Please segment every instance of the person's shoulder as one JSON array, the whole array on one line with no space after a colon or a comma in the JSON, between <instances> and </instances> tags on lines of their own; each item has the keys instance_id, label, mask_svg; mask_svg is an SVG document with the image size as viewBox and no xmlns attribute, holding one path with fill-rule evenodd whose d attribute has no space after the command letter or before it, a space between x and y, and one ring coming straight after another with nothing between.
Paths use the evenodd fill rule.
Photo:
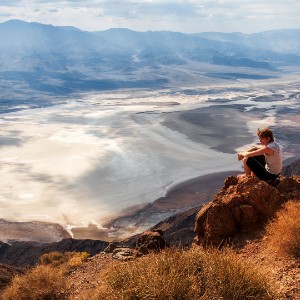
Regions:
<instances>
[{"instance_id":1,"label":"person's shoulder","mask_svg":"<svg viewBox=\"0 0 300 300\"><path fill-rule=\"evenodd\" d=\"M275 141L272 142L267 145L268 149L269 148L277 150L280 150L280 145Z\"/></svg>"}]
</instances>

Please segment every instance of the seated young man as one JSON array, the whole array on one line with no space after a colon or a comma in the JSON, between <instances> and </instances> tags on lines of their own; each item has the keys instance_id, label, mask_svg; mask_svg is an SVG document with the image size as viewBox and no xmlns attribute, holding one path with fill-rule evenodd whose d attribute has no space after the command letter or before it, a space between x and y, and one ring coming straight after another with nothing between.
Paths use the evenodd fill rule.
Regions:
<instances>
[{"instance_id":1,"label":"seated young man","mask_svg":"<svg viewBox=\"0 0 300 300\"><path fill-rule=\"evenodd\" d=\"M274 140L273 134L271 130L267 128L260 130L259 128L257 134L260 140L261 146L253 147L246 151L247 152L238 153L238 159L243 161L243 165L246 175L255 175L260 179L265 181L274 180L279 176L282 169L282 153L280 145Z\"/></svg>"}]
</instances>

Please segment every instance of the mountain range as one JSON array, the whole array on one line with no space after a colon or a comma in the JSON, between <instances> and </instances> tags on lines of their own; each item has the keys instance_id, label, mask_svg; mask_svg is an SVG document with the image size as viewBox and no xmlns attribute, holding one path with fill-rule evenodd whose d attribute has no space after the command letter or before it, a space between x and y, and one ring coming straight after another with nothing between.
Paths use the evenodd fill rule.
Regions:
<instances>
[{"instance_id":1,"label":"mountain range","mask_svg":"<svg viewBox=\"0 0 300 300\"><path fill-rule=\"evenodd\" d=\"M1 106L14 102L32 100L36 98L43 99L40 95L55 96L65 96L79 92L101 90L109 90L121 88L142 88L173 87L179 84L191 85L201 82L204 78L228 80L240 78L262 79L277 76L282 70L286 71L288 67L299 66L300 62L300 29L266 31L254 34L208 32L193 34L165 31L156 31L138 32L122 28L96 32L89 32L80 30L74 27L63 27L33 23L17 20L11 20L0 24L0 70Z\"/></svg>"}]
</instances>

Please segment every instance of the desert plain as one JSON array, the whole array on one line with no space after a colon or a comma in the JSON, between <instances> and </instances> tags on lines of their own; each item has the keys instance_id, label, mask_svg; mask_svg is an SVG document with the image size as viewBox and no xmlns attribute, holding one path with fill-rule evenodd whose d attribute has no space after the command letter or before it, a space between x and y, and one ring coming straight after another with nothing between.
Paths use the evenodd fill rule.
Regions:
<instances>
[{"instance_id":1,"label":"desert plain","mask_svg":"<svg viewBox=\"0 0 300 300\"><path fill-rule=\"evenodd\" d=\"M48 241L54 241L69 236L77 238L95 238L110 240L138 233L175 213L207 202L220 187L227 176L242 172L241 164L237 159L237 152L257 143L256 130L260 127L271 127L277 140L283 147L285 163L298 157L299 150L300 104L300 82L297 76L293 75L263 80L244 80L199 86L152 90L121 90L106 92L83 93L60 104L32 109L23 109L0 115L0 165L0 217L1 241L23 240L42 241L44 229L49 231ZM183 189L192 189L193 197L175 197ZM155 213L148 209L150 204L156 207ZM30 231L28 224L34 224L34 230Z\"/></svg>"}]
</instances>

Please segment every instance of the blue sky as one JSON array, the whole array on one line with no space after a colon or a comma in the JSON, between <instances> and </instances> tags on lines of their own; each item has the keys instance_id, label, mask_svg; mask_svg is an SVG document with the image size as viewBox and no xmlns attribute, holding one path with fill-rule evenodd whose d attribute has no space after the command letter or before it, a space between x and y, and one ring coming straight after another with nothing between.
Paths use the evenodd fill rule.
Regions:
<instances>
[{"instance_id":1,"label":"blue sky","mask_svg":"<svg viewBox=\"0 0 300 300\"><path fill-rule=\"evenodd\" d=\"M42 0L0 0L0 23L12 19L20 19L25 21L64 26L74 26L83 30L98 31L113 28L127 28L138 31L157 30L166 30L191 33L211 31L254 33L274 29L300 29L300 0L294 0L179 0L175 1L141 0L76 0L70 1L56 0L52 1Z\"/></svg>"}]
</instances>

